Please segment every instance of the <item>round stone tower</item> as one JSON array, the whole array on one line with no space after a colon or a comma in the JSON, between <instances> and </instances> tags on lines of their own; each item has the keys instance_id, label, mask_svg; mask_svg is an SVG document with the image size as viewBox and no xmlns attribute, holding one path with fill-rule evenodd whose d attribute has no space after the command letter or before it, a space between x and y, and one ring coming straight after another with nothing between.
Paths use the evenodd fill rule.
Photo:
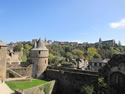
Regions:
<instances>
[{"instance_id":1,"label":"round stone tower","mask_svg":"<svg viewBox=\"0 0 125 94\"><path fill-rule=\"evenodd\" d=\"M6 78L6 63L7 49L7 45L5 44L0 40L0 79L5 80Z\"/></svg>"},{"instance_id":2,"label":"round stone tower","mask_svg":"<svg viewBox=\"0 0 125 94\"><path fill-rule=\"evenodd\" d=\"M31 57L33 65L32 77L33 76L35 78L41 78L42 76L42 74L46 69L48 65L48 61L49 51L46 47L44 43L41 39L41 37L39 40L34 43L34 46L32 50L31 48Z\"/></svg>"}]
</instances>

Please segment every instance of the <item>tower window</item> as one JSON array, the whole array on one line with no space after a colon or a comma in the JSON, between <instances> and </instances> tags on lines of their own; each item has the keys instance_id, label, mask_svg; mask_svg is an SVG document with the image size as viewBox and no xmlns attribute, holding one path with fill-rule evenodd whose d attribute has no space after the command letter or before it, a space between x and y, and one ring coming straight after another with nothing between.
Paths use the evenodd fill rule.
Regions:
<instances>
[{"instance_id":1,"label":"tower window","mask_svg":"<svg viewBox=\"0 0 125 94\"><path fill-rule=\"evenodd\" d=\"M94 66L97 66L97 63L94 63Z\"/></svg>"},{"instance_id":2,"label":"tower window","mask_svg":"<svg viewBox=\"0 0 125 94\"><path fill-rule=\"evenodd\" d=\"M1 45L0 48L1 50Z\"/></svg>"},{"instance_id":3,"label":"tower window","mask_svg":"<svg viewBox=\"0 0 125 94\"><path fill-rule=\"evenodd\" d=\"M46 61L45 59L45 63L46 65Z\"/></svg>"},{"instance_id":4,"label":"tower window","mask_svg":"<svg viewBox=\"0 0 125 94\"><path fill-rule=\"evenodd\" d=\"M39 50L39 55L41 53Z\"/></svg>"},{"instance_id":5,"label":"tower window","mask_svg":"<svg viewBox=\"0 0 125 94\"><path fill-rule=\"evenodd\" d=\"M120 83L119 82L119 76L117 75L116 74L115 79L116 84Z\"/></svg>"}]
</instances>

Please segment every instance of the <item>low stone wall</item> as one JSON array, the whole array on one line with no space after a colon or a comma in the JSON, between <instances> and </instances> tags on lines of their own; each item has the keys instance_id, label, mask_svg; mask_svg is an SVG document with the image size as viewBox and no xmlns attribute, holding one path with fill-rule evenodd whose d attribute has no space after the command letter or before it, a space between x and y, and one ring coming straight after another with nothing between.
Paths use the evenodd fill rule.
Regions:
<instances>
[{"instance_id":1,"label":"low stone wall","mask_svg":"<svg viewBox=\"0 0 125 94\"><path fill-rule=\"evenodd\" d=\"M32 65L27 66L29 67L15 67L15 68L13 67L9 68L22 76L25 76L32 77ZM7 72L7 78L9 78L9 72Z\"/></svg>"},{"instance_id":2,"label":"low stone wall","mask_svg":"<svg viewBox=\"0 0 125 94\"><path fill-rule=\"evenodd\" d=\"M44 84L38 86L25 90L24 89L24 94L51 94L55 83L54 79L53 81L48 82Z\"/></svg>"}]
</instances>

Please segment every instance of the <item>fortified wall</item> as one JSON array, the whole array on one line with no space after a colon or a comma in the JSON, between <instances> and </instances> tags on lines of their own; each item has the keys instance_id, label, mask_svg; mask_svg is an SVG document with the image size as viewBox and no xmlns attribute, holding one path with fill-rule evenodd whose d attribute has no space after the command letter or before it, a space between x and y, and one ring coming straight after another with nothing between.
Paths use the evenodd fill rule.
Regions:
<instances>
[{"instance_id":1,"label":"fortified wall","mask_svg":"<svg viewBox=\"0 0 125 94\"><path fill-rule=\"evenodd\" d=\"M82 86L88 85L92 86L91 85L93 86L95 91L97 90L98 77L98 73L96 72L85 71L73 69L69 69L57 67L48 67L44 74L44 78L50 80L56 80L55 86L54 89L53 94L80 94L80 93Z\"/></svg>"},{"instance_id":2,"label":"fortified wall","mask_svg":"<svg viewBox=\"0 0 125 94\"><path fill-rule=\"evenodd\" d=\"M5 44L0 40L0 79L5 80L6 78L6 63L7 49L7 45Z\"/></svg>"},{"instance_id":3,"label":"fortified wall","mask_svg":"<svg viewBox=\"0 0 125 94\"><path fill-rule=\"evenodd\" d=\"M32 65L30 65L26 67L21 67L21 66L18 66L18 67L10 67L10 68L7 68L7 78L14 78L14 77L19 77L19 75L23 77L23 76L26 76L31 78L32 77ZM18 75L18 74L20 74Z\"/></svg>"}]
</instances>

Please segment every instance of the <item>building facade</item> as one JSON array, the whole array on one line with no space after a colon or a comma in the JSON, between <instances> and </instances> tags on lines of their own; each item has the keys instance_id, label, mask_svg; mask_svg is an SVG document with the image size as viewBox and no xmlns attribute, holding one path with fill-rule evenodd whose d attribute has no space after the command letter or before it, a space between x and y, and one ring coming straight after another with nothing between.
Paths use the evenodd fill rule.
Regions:
<instances>
[{"instance_id":1,"label":"building facade","mask_svg":"<svg viewBox=\"0 0 125 94\"><path fill-rule=\"evenodd\" d=\"M103 59L97 58L93 58L89 63L89 67L88 65L89 68L88 69L93 71L97 71L108 63L109 59Z\"/></svg>"}]
</instances>

